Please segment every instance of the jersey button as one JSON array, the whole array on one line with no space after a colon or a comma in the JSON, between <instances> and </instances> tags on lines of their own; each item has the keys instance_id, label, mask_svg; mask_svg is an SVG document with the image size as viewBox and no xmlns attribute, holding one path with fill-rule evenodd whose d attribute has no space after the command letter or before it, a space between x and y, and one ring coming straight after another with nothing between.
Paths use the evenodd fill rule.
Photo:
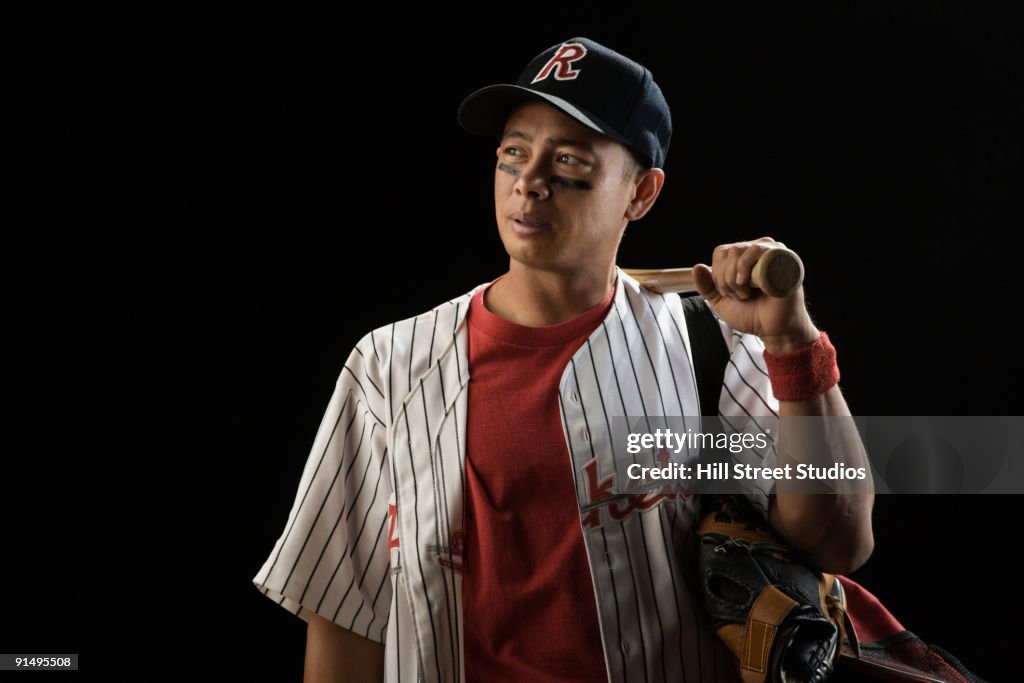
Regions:
<instances>
[{"instance_id":1,"label":"jersey button","mask_svg":"<svg viewBox=\"0 0 1024 683\"><path fill-rule=\"evenodd\" d=\"M622 651L624 655L628 655L630 651L630 647L628 642L626 641L621 641L620 645Z\"/></svg>"}]
</instances>

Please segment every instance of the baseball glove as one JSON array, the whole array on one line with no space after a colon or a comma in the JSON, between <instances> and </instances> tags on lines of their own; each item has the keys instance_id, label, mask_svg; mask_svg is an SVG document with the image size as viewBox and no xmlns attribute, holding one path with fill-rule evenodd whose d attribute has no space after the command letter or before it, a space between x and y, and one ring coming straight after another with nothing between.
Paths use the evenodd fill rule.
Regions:
<instances>
[{"instance_id":1,"label":"baseball glove","mask_svg":"<svg viewBox=\"0 0 1024 683\"><path fill-rule=\"evenodd\" d=\"M857 651L857 638L846 611L842 585L834 576L815 572L793 557L793 551L775 537L763 518L742 499L734 496L716 497L705 496L706 513L698 529L701 540L698 563L702 597L716 633L739 660L743 683L822 683L832 675L844 636Z\"/></svg>"}]
</instances>

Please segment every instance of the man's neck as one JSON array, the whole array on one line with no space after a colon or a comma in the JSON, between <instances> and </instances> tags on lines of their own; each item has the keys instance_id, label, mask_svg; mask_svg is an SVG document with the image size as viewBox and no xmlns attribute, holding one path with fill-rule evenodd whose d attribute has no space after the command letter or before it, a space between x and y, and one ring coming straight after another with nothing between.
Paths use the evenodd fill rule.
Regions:
<instances>
[{"instance_id":1,"label":"man's neck","mask_svg":"<svg viewBox=\"0 0 1024 683\"><path fill-rule=\"evenodd\" d=\"M520 325L538 327L559 324L577 317L603 300L615 282L616 272L613 265L603 272L595 270L584 272L564 273L530 269L513 262L508 273L488 288L485 294L485 304L488 310L505 319Z\"/></svg>"}]
</instances>

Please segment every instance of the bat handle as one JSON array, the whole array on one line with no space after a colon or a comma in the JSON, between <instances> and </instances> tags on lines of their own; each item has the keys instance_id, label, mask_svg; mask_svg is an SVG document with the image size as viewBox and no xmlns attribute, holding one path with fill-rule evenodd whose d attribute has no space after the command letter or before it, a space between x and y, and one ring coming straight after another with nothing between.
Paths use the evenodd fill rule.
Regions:
<instances>
[{"instance_id":1,"label":"bat handle","mask_svg":"<svg viewBox=\"0 0 1024 683\"><path fill-rule=\"evenodd\" d=\"M760 258L752 270L750 283L770 296L779 298L788 296L801 286L804 278L804 268L800 257L791 250L781 247L768 250ZM626 273L635 278L642 286L661 293L692 292L696 291L692 268L675 268L673 269L623 269Z\"/></svg>"},{"instance_id":2,"label":"bat handle","mask_svg":"<svg viewBox=\"0 0 1024 683\"><path fill-rule=\"evenodd\" d=\"M775 248L767 251L759 258L751 272L751 281L753 285L772 297L782 298L788 296L802 286L804 275L804 267L800 258L794 251L784 248Z\"/></svg>"}]
</instances>

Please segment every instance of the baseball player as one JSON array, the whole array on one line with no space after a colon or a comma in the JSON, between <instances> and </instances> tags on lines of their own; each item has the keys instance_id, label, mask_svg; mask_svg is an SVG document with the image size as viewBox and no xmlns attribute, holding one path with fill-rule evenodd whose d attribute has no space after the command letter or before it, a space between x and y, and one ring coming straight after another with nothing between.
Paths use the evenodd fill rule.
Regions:
<instances>
[{"instance_id":1,"label":"baseball player","mask_svg":"<svg viewBox=\"0 0 1024 683\"><path fill-rule=\"evenodd\" d=\"M305 680L470 681L728 681L737 677L735 660L714 636L697 600L691 573L697 501L679 490L632 494L623 479L613 434L618 419L701 421L700 403L680 296L651 293L614 265L624 228L650 211L665 183L664 163L672 131L669 108L649 69L585 37L550 47L532 60L515 83L490 86L472 93L459 108L459 121L468 131L498 138L494 176L496 222L510 264L507 273L421 315L371 331L356 345L341 372L307 462L285 529L254 581L263 593L308 622ZM808 317L801 289L784 299L763 296L750 285L751 270L760 255L778 244L766 239L721 245L695 273L697 287L717 316L730 353L718 407L722 416L849 415L839 388L834 349ZM870 495L814 496L754 489L748 494L778 532L824 571L849 572L871 553ZM841 443L847 465L865 465L858 440ZM758 465L771 454L750 449L741 456Z\"/></svg>"}]
</instances>

